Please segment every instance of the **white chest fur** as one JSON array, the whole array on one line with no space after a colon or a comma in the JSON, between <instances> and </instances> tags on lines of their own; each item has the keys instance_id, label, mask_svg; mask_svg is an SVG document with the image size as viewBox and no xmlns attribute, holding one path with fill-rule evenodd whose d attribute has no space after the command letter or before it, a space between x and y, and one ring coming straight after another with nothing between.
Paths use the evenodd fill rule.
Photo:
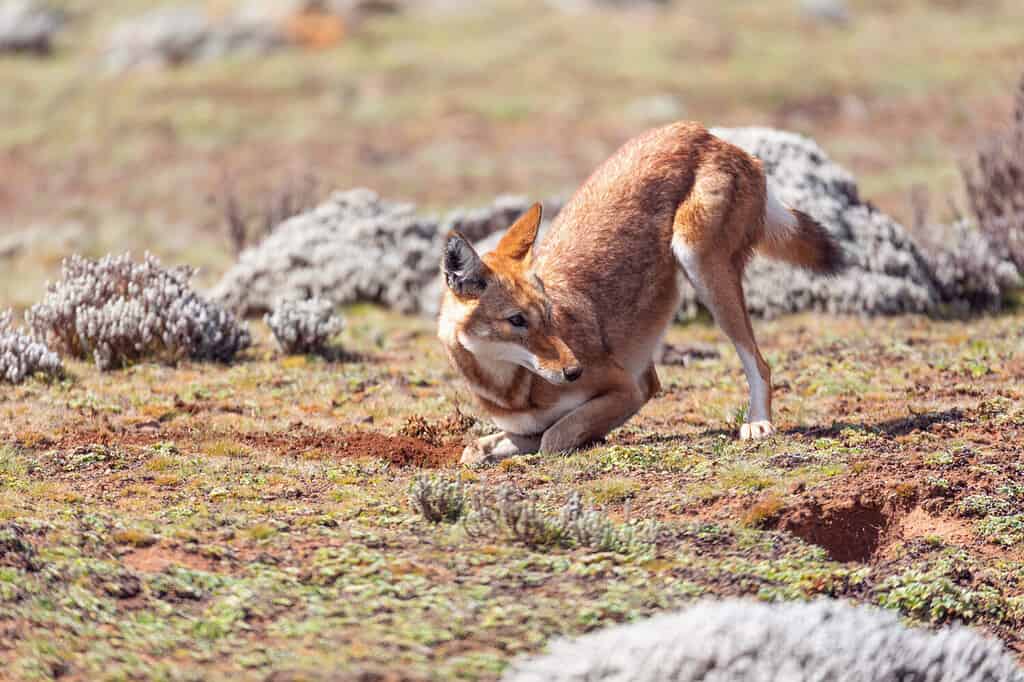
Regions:
<instances>
[{"instance_id":1,"label":"white chest fur","mask_svg":"<svg viewBox=\"0 0 1024 682\"><path fill-rule=\"evenodd\" d=\"M590 398L582 392L567 392L550 408L518 412L491 417L498 427L509 433L524 435L536 435L542 433L560 419L577 408Z\"/></svg>"}]
</instances>

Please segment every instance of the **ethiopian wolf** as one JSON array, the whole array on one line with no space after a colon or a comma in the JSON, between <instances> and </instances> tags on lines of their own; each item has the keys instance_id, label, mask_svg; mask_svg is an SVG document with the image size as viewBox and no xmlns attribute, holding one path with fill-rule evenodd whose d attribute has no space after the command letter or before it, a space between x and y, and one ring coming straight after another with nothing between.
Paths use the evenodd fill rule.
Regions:
<instances>
[{"instance_id":1,"label":"ethiopian wolf","mask_svg":"<svg viewBox=\"0 0 1024 682\"><path fill-rule=\"evenodd\" d=\"M751 391L746 421L739 430L742 440L772 435L770 371L757 346L745 304L741 275L754 251L825 275L842 269L842 251L825 229L806 214L783 205L769 192L761 163L746 152L716 137L697 123L681 122L648 132L630 141L595 171L559 214L540 243L536 243L542 207L536 204L514 223L493 252L480 256L460 233L448 235L442 262L446 285L439 318L439 338L485 411L502 431L467 446L461 459L465 464L492 461L522 453L568 451L601 438L633 416L661 388L652 358L679 305L683 276L692 284L699 298L736 347Z\"/></svg>"}]
</instances>

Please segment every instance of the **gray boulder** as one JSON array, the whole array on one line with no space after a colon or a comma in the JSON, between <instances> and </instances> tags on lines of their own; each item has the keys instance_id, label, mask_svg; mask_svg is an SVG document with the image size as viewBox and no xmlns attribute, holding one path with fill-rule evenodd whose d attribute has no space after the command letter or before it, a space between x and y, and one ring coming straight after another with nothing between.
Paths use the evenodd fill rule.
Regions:
<instances>
[{"instance_id":1,"label":"gray boulder","mask_svg":"<svg viewBox=\"0 0 1024 682\"><path fill-rule=\"evenodd\" d=\"M313 211L289 219L276 228L262 243L241 253L238 263L228 271L210 295L244 316L267 312L279 298L302 300L318 296L337 304L372 301L408 313L421 312L423 305L437 307L426 290L438 275L444 235L453 228L475 241L508 227L530 204L525 198L499 197L490 207L456 211L441 219L416 215L413 204L386 202L366 188L337 193Z\"/></svg>"},{"instance_id":2,"label":"gray boulder","mask_svg":"<svg viewBox=\"0 0 1024 682\"><path fill-rule=\"evenodd\" d=\"M928 224L917 229L915 233L932 273L941 302L953 313L958 314L971 311L997 310L1001 307L1004 292L1021 287L1021 275L1014 264L985 233L962 220L950 225Z\"/></svg>"},{"instance_id":3,"label":"gray boulder","mask_svg":"<svg viewBox=\"0 0 1024 682\"><path fill-rule=\"evenodd\" d=\"M788 265L756 257L747 271L745 286L750 313L760 317L774 317L782 314L810 310L838 313L890 314L928 311L938 303L938 295L926 260L903 227L860 198L856 182L847 171L832 161L814 141L796 134L765 128L712 129L717 135L761 159L774 192L784 203L809 213L826 227L842 244L849 263L846 273L834 278L817 276Z\"/></svg>"},{"instance_id":4,"label":"gray boulder","mask_svg":"<svg viewBox=\"0 0 1024 682\"><path fill-rule=\"evenodd\" d=\"M42 4L34 0L0 0L0 52L32 53L42 55L49 54L52 50L52 44L55 36L67 22L65 12Z\"/></svg>"},{"instance_id":5,"label":"gray boulder","mask_svg":"<svg viewBox=\"0 0 1024 682\"><path fill-rule=\"evenodd\" d=\"M242 14L217 19L197 7L188 6L169 6L155 9L120 24L110 34L104 56L107 68L117 72L139 68L167 68L191 62L209 61L234 54L260 55L272 52L284 46L287 39L278 23Z\"/></svg>"},{"instance_id":6,"label":"gray boulder","mask_svg":"<svg viewBox=\"0 0 1024 682\"><path fill-rule=\"evenodd\" d=\"M915 241L901 225L860 198L857 184L847 171L832 161L814 141L795 134L766 128L722 128L711 131L763 160L771 185L781 200L814 216L840 240L851 265L840 277L825 278L779 263L756 257L746 275L747 301L752 314L765 318L809 309L836 313L889 314L909 312L934 312L947 306L958 312L998 308L1003 292L1019 284L1020 277L1012 263L999 256L979 231L961 223L952 227L932 226Z\"/></svg>"},{"instance_id":7,"label":"gray boulder","mask_svg":"<svg viewBox=\"0 0 1024 682\"><path fill-rule=\"evenodd\" d=\"M577 639L556 641L547 655L515 664L503 678L504 682L843 682L1024 682L1024 675L1000 644L962 626L953 626L935 632L903 626L895 613L824 599L808 603L768 604L742 600L702 601L681 612L658 616L634 624L615 626Z\"/></svg>"}]
</instances>

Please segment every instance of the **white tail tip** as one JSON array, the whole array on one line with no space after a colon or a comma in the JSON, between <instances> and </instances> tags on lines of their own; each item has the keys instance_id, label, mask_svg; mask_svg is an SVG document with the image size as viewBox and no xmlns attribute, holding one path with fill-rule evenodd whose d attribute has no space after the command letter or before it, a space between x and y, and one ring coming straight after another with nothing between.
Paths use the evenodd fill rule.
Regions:
<instances>
[{"instance_id":1,"label":"white tail tip","mask_svg":"<svg viewBox=\"0 0 1024 682\"><path fill-rule=\"evenodd\" d=\"M797 218L788 207L781 202L769 186L767 190L765 212L765 220L766 228L770 231L785 231L796 230L798 223Z\"/></svg>"}]
</instances>

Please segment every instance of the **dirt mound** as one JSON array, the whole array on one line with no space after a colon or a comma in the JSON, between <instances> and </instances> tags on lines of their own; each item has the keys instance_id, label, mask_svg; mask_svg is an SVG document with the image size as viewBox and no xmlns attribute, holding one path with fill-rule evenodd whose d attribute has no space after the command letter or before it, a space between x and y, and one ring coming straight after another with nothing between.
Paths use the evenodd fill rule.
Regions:
<instances>
[{"instance_id":1,"label":"dirt mound","mask_svg":"<svg viewBox=\"0 0 1024 682\"><path fill-rule=\"evenodd\" d=\"M426 468L435 468L453 465L458 461L462 447L458 444L445 446L434 446L421 439L405 436L389 436L374 432L354 432L343 437L340 443L340 455L348 457L377 457L401 466L414 466Z\"/></svg>"},{"instance_id":2,"label":"dirt mound","mask_svg":"<svg viewBox=\"0 0 1024 682\"><path fill-rule=\"evenodd\" d=\"M121 558L124 565L136 571L144 573L159 573L169 567L184 567L192 570L213 571L214 565L212 561L197 554L157 545L132 551Z\"/></svg>"},{"instance_id":3,"label":"dirt mound","mask_svg":"<svg viewBox=\"0 0 1024 682\"><path fill-rule=\"evenodd\" d=\"M82 430L68 429L55 440L48 439L37 443L37 447L54 447L58 450L76 450L95 446L114 447L145 447L168 441L183 444L189 443L202 453L204 444L215 440L228 441L256 452L284 455L306 455L317 452L319 457L334 458L376 457L387 460L397 465L433 468L448 466L458 462L463 445L450 439L437 444L409 435L392 436L373 431L325 431L297 423L287 430L229 434L221 433L198 434L194 430L175 428L157 428L150 430L118 429L116 425L104 430L89 428Z\"/></svg>"}]
</instances>

